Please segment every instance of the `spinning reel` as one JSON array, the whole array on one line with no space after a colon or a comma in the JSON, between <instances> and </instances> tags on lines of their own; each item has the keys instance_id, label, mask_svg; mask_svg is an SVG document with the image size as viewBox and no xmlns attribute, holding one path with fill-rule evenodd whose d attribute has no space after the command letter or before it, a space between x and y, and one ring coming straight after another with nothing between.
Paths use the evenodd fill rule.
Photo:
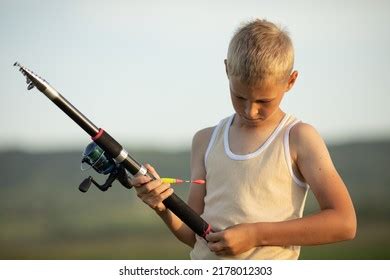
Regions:
<instances>
[{"instance_id":1,"label":"spinning reel","mask_svg":"<svg viewBox=\"0 0 390 280\"><path fill-rule=\"evenodd\" d=\"M117 179L123 186L129 189L132 187L128 181L130 174L124 167L119 164L115 163L115 161L105 153L103 149L94 142L90 142L85 149L82 155L81 166L81 170L84 171L93 168L97 172L101 174L105 175L109 174L107 180L101 185L97 182L90 176L82 181L79 186L79 190L84 193L88 191L92 183L99 189L102 191L107 191L111 187L113 182Z\"/></svg>"}]
</instances>

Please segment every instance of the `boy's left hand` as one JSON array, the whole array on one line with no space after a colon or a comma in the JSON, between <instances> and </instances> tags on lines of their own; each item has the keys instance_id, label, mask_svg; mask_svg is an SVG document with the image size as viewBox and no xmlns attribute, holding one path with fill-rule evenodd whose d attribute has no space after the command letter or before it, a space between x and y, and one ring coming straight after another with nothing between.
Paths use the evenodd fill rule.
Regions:
<instances>
[{"instance_id":1,"label":"boy's left hand","mask_svg":"<svg viewBox=\"0 0 390 280\"><path fill-rule=\"evenodd\" d=\"M217 255L237 255L249 250L255 246L255 240L251 224L238 224L225 229L225 230L217 232L212 232L205 237L208 242L209 249Z\"/></svg>"}]
</instances>

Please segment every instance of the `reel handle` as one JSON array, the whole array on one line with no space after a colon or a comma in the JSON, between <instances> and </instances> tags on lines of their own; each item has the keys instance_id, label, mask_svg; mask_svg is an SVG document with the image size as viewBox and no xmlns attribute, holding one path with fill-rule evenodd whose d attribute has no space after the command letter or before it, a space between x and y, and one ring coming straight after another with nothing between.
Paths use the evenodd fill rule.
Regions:
<instances>
[{"instance_id":1,"label":"reel handle","mask_svg":"<svg viewBox=\"0 0 390 280\"><path fill-rule=\"evenodd\" d=\"M88 191L92 183L99 189L104 192L108 190L112 185L113 182L117 179L118 175L119 174L114 172L110 174L106 181L103 185L101 185L98 183L90 176L82 181L79 186L79 190L84 193Z\"/></svg>"}]
</instances>

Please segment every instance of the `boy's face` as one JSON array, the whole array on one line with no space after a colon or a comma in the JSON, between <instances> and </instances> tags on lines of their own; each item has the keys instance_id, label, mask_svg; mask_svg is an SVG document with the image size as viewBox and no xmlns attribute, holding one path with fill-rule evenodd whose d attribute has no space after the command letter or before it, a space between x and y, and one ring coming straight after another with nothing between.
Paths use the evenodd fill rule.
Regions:
<instances>
[{"instance_id":1,"label":"boy's face","mask_svg":"<svg viewBox=\"0 0 390 280\"><path fill-rule=\"evenodd\" d=\"M268 119L275 113L280 111L279 106L284 95L293 85L297 77L298 72L294 71L291 75L288 80L282 83L269 82L265 82L254 86L250 86L244 83L237 77L233 76L229 76L229 83L232 103L238 118L238 122L247 126L258 126L264 123L264 121Z\"/></svg>"}]
</instances>

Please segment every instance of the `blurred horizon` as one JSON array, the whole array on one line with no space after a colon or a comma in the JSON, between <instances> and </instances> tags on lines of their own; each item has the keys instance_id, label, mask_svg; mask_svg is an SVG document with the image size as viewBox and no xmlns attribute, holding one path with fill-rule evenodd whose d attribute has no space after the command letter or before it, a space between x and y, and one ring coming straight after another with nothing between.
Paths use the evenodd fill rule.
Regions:
<instances>
[{"instance_id":1,"label":"blurred horizon","mask_svg":"<svg viewBox=\"0 0 390 280\"><path fill-rule=\"evenodd\" d=\"M0 176L2 182L0 189L0 259L188 259L189 248L177 240L157 215L137 197L134 191L123 188L116 181L107 192L101 192L93 185L87 193L81 193L77 188L81 181L90 175L101 184L105 178L92 170L80 172L81 151L72 151L31 153L10 151L0 153L1 163ZM387 169L390 164L390 140L382 142L360 143L337 146L330 145L329 149L335 165L347 186L355 206L358 220L357 237L352 241L316 246L302 246L301 259L390 259L390 226L389 222L390 208L388 201L390 194L390 174ZM173 177L190 178L190 150L177 151L141 150L131 149L131 155L139 161L151 163L160 175ZM309 215L318 211L319 207L312 192L309 192L305 208L304 215ZM188 186L184 184L173 186L175 193L185 201L188 194Z\"/></svg>"},{"instance_id":2,"label":"blurred horizon","mask_svg":"<svg viewBox=\"0 0 390 280\"><path fill-rule=\"evenodd\" d=\"M75 143L68 146L56 146L55 144L48 146L37 146L39 147L16 145L5 145L0 148L0 153L15 152L22 152L34 154L56 153L69 152L74 152L81 151L93 140L86 138L84 143ZM168 146L170 145L163 146L156 144L146 144L146 145L130 143L125 141L120 143L124 148L130 152L133 150L140 151L152 151L168 153L173 152L171 153L187 151L190 152L191 148L191 142L187 145ZM385 137L375 137L363 139L361 138L340 140L336 141L329 141L325 138L324 140L328 148L331 147L345 146L358 144L375 143L385 143L390 142L390 137L383 136ZM115 138L115 134L111 136Z\"/></svg>"}]
</instances>

